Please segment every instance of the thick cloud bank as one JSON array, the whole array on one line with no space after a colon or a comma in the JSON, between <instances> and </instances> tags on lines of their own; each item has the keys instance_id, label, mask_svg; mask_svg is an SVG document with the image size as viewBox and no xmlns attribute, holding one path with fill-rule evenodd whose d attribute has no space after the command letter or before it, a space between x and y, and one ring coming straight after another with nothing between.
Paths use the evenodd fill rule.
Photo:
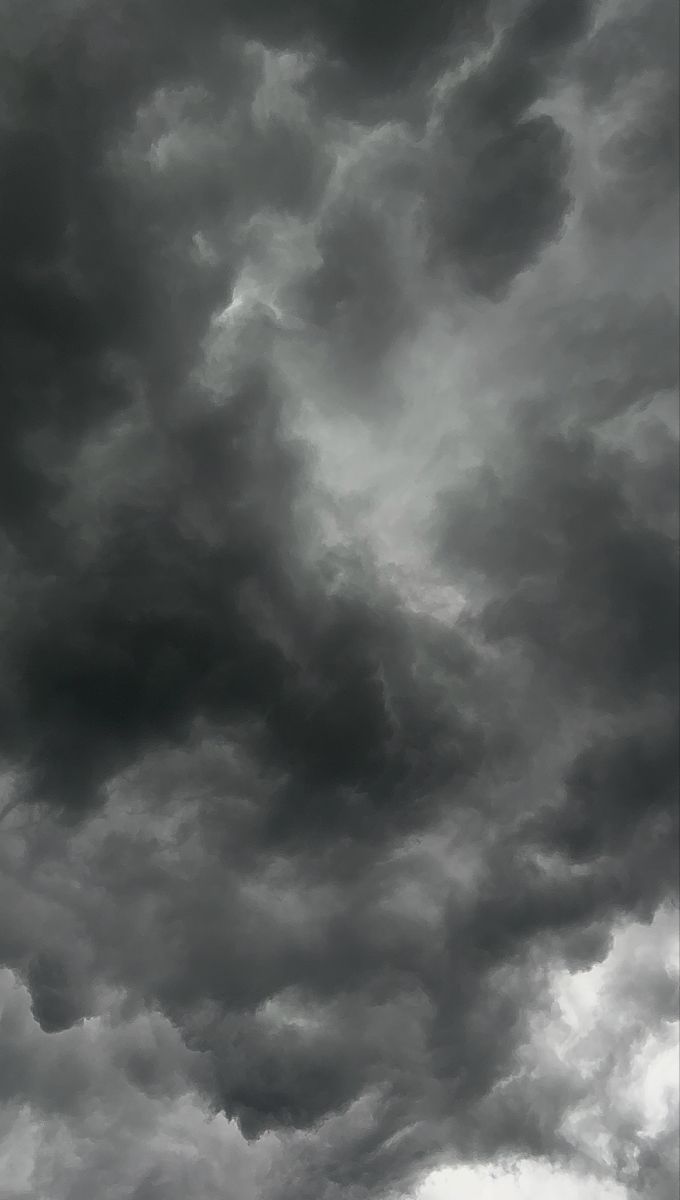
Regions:
<instances>
[{"instance_id":1,"label":"thick cloud bank","mask_svg":"<svg viewBox=\"0 0 680 1200\"><path fill-rule=\"evenodd\" d=\"M421 1194L486 1194L503 1163L538 1194L573 1186L589 1196L665 1200L675 1192L674 1111L667 1069L676 1017L678 702L677 10L671 0L383 2L5 0L0 7L0 552L3 572L0 692L0 1164L2 1200L401 1200Z\"/></svg>"}]
</instances>

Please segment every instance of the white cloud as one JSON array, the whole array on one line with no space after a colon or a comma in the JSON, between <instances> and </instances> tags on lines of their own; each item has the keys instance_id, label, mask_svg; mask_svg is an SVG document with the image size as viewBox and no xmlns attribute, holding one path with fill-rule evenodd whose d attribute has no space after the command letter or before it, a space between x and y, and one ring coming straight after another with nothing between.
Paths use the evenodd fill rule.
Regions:
<instances>
[{"instance_id":1,"label":"white cloud","mask_svg":"<svg viewBox=\"0 0 680 1200\"><path fill-rule=\"evenodd\" d=\"M625 1200L626 1192L622 1186L591 1177L554 1169L537 1161L521 1161L515 1165L497 1169L486 1166L464 1166L439 1170L430 1175L417 1191L415 1200Z\"/></svg>"},{"instance_id":2,"label":"white cloud","mask_svg":"<svg viewBox=\"0 0 680 1200\"><path fill-rule=\"evenodd\" d=\"M572 1146L584 1172L570 1171L536 1159L441 1168L425 1178L413 1200L587 1200L622 1200L629 1195L628 1185L636 1186L636 1194L656 1198L656 1194L637 1187L648 1150L660 1149L665 1178L673 1175L672 1135L678 1124L678 1023L667 1001L677 994L678 946L677 911L672 907L662 907L649 924L625 922L616 930L606 959L584 971L552 970L546 999L530 1020L531 1037L520 1053L520 1071L496 1093L502 1105L512 1107L517 1095L513 1085L519 1082L522 1095L528 1094L532 1079L553 1080L555 1095L561 1097L566 1109L560 1132Z\"/></svg>"}]
</instances>

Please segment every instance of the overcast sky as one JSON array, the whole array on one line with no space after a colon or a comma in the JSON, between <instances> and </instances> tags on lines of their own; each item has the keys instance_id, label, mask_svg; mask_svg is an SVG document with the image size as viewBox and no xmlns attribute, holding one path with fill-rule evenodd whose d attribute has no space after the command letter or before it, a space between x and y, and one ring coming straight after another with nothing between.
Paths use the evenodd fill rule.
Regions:
<instances>
[{"instance_id":1,"label":"overcast sky","mask_svg":"<svg viewBox=\"0 0 680 1200\"><path fill-rule=\"evenodd\" d=\"M676 0L0 0L0 618L0 1200L674 1200L677 1183L677 976L678 40Z\"/></svg>"}]
</instances>

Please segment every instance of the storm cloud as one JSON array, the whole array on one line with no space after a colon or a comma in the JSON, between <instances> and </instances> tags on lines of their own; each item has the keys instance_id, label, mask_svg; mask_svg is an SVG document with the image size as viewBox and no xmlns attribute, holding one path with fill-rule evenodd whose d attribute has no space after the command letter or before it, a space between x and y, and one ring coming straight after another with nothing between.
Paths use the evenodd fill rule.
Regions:
<instances>
[{"instance_id":1,"label":"storm cloud","mask_svg":"<svg viewBox=\"0 0 680 1200\"><path fill-rule=\"evenodd\" d=\"M670 0L609 3L161 3L11 2L2 6L0 117L0 494L3 646L1 662L0 1151L6 1199L411 1200L429 1180L521 1163L647 1200L666 1200L674 1171L672 1097L662 1090L642 1109L630 1099L643 1070L647 1095L671 1046L676 1010L678 708L677 149L677 15Z\"/></svg>"}]
</instances>

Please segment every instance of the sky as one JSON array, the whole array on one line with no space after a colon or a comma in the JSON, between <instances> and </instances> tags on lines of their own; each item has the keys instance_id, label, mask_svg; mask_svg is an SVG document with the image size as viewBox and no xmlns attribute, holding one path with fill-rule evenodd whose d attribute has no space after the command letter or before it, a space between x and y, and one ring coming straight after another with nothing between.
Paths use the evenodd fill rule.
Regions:
<instances>
[{"instance_id":1,"label":"sky","mask_svg":"<svg viewBox=\"0 0 680 1200\"><path fill-rule=\"evenodd\" d=\"M0 1200L672 1200L677 1189L678 1037L678 15L675 0L191 0L0 0L0 621Z\"/></svg>"}]
</instances>

